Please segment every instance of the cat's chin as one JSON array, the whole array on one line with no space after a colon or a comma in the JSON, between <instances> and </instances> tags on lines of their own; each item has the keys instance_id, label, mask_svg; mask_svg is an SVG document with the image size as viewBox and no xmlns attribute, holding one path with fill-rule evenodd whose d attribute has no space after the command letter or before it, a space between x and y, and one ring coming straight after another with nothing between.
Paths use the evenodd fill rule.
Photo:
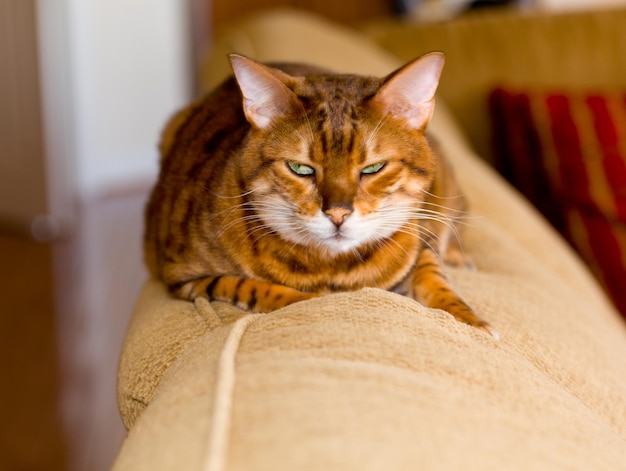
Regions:
<instances>
[{"instance_id":1,"label":"cat's chin","mask_svg":"<svg viewBox=\"0 0 626 471\"><path fill-rule=\"evenodd\" d=\"M324 240L320 242L319 246L325 250L329 256L337 256L353 251L357 248L362 245L362 242L339 235L337 235L330 238Z\"/></svg>"},{"instance_id":2,"label":"cat's chin","mask_svg":"<svg viewBox=\"0 0 626 471\"><path fill-rule=\"evenodd\" d=\"M364 241L350 238L343 235L336 235L326 238L312 237L304 239L304 238L291 237L288 235L283 235L283 238L292 243L294 243L303 248L303 250L313 250L321 254L321 256L334 258L345 254L353 252L361 246L366 244Z\"/></svg>"}]
</instances>

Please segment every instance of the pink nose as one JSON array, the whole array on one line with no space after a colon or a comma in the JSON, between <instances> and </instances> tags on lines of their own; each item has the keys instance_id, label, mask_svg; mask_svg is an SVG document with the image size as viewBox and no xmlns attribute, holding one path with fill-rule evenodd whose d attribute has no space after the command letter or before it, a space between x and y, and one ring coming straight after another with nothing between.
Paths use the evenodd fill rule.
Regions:
<instances>
[{"instance_id":1,"label":"pink nose","mask_svg":"<svg viewBox=\"0 0 626 471\"><path fill-rule=\"evenodd\" d=\"M331 221L339 228L345 220L351 213L352 211L349 209L338 207L335 207L328 209L324 212Z\"/></svg>"}]
</instances>

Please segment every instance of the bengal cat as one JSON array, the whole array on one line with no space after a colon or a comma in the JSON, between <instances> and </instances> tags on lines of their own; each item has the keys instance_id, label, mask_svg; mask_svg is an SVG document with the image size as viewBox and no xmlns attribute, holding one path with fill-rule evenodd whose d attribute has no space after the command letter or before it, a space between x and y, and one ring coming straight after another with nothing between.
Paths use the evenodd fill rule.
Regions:
<instances>
[{"instance_id":1,"label":"bengal cat","mask_svg":"<svg viewBox=\"0 0 626 471\"><path fill-rule=\"evenodd\" d=\"M458 265L470 264L460 247L456 221L464 216L465 202L448 163L433 147L425 131L434 109L434 96L444 62L441 52L422 56L384 78L334 74L320 68L291 64L267 66L237 54L229 55L234 76L204 98L178 113L165 129L161 144L161 171L146 212L145 256L152 275L162 280L173 294L188 301L200 296L229 302L252 312L264 312L329 293L375 287L403 294L433 308L443 309L461 321L498 336L493 328L473 312L449 283L442 268L442 260Z\"/></svg>"}]
</instances>

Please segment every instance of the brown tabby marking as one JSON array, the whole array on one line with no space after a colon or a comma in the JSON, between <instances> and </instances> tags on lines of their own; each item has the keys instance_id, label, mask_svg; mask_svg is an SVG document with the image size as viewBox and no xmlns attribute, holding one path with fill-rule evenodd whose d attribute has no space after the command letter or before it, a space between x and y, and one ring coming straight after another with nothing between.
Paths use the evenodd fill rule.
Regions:
<instances>
[{"instance_id":1,"label":"brown tabby marking","mask_svg":"<svg viewBox=\"0 0 626 471\"><path fill-rule=\"evenodd\" d=\"M174 295L191 300L199 296L230 302L249 311L265 312L328 293L374 287L403 293L431 307L446 310L459 320L497 335L489 324L477 317L451 286L442 270L441 259L459 265L469 264L460 247L455 223L465 212L464 200L447 162L433 151L424 131L434 108L434 96L443 63L442 54L430 53L383 78L333 74L314 67L290 64L268 67L238 55L230 55L235 75L212 93L179 113L166 128L161 145L161 171L146 212L145 256L152 275L164 281Z\"/></svg>"}]
</instances>

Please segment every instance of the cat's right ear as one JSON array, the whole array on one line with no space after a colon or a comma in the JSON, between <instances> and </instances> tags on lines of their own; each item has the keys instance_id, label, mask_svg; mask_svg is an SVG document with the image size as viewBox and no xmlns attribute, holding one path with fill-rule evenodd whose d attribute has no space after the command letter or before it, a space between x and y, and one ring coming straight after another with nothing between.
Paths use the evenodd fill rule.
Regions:
<instances>
[{"instance_id":1,"label":"cat's right ear","mask_svg":"<svg viewBox=\"0 0 626 471\"><path fill-rule=\"evenodd\" d=\"M229 57L235 77L243 96L243 107L245 115L249 123L258 129L266 129L273 120L279 117L296 113L302 108L296 96L285 83L294 78L276 69L268 67L244 56L230 53Z\"/></svg>"}]
</instances>

